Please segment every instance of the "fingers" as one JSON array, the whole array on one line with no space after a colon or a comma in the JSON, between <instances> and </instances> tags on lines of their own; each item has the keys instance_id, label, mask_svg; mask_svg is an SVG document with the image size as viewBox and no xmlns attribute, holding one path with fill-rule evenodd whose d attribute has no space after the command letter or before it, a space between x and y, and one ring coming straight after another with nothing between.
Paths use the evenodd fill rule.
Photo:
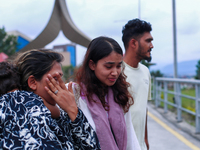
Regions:
<instances>
[{"instance_id":1,"label":"fingers","mask_svg":"<svg viewBox=\"0 0 200 150\"><path fill-rule=\"evenodd\" d=\"M46 78L46 81L48 85L48 89L51 90L52 93L54 94L57 94L57 93L55 93L56 91L61 90L59 89L60 88L55 86L56 83L55 82L56 82L55 79L52 78L50 80L49 77L48 78ZM54 80L54 81L53 80ZM54 82L54 83L53 83Z\"/></svg>"},{"instance_id":2,"label":"fingers","mask_svg":"<svg viewBox=\"0 0 200 150\"><path fill-rule=\"evenodd\" d=\"M73 93L73 91L72 86L73 82L69 82L68 87L69 92Z\"/></svg>"},{"instance_id":3,"label":"fingers","mask_svg":"<svg viewBox=\"0 0 200 150\"><path fill-rule=\"evenodd\" d=\"M70 88L71 86L70 90L66 88L65 84L62 79L61 75L57 72L52 75L50 74L47 75L46 81L49 87L48 87L55 95L56 93L54 92L58 90L58 92L62 90L63 90L73 93L72 84L71 82Z\"/></svg>"},{"instance_id":4,"label":"fingers","mask_svg":"<svg viewBox=\"0 0 200 150\"><path fill-rule=\"evenodd\" d=\"M61 76L56 74L52 75L54 76L54 79L50 73L49 75L48 73L47 78L46 80L48 84L50 89L54 92L57 90L61 90L61 86L59 85L58 78L61 78L58 76Z\"/></svg>"},{"instance_id":5,"label":"fingers","mask_svg":"<svg viewBox=\"0 0 200 150\"><path fill-rule=\"evenodd\" d=\"M62 89L66 89L65 83L63 81L61 76L57 71L56 74L55 74L60 86Z\"/></svg>"},{"instance_id":6,"label":"fingers","mask_svg":"<svg viewBox=\"0 0 200 150\"><path fill-rule=\"evenodd\" d=\"M45 89L50 96L55 100L56 99L56 95L46 86L45 85Z\"/></svg>"}]
</instances>

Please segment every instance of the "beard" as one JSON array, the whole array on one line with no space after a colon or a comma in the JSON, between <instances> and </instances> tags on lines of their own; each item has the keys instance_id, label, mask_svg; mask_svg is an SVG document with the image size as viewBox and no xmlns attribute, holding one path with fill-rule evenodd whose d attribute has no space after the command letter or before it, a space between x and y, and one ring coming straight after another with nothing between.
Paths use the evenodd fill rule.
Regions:
<instances>
[{"instance_id":1,"label":"beard","mask_svg":"<svg viewBox=\"0 0 200 150\"><path fill-rule=\"evenodd\" d=\"M144 51L139 42L139 49L138 50L140 59L142 60L146 60L147 62L151 62L152 58L150 54L150 57L146 56L146 53L151 51L151 49L150 49L146 52L142 52Z\"/></svg>"},{"instance_id":2,"label":"beard","mask_svg":"<svg viewBox=\"0 0 200 150\"><path fill-rule=\"evenodd\" d=\"M147 62L151 62L152 57L151 56L149 57L144 57L143 59L147 61Z\"/></svg>"}]
</instances>

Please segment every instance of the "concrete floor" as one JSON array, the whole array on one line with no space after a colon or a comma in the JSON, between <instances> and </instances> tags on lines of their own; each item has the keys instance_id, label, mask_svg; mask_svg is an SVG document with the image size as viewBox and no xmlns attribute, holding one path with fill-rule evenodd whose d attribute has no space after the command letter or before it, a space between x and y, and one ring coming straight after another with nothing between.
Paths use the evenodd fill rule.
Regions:
<instances>
[{"instance_id":1,"label":"concrete floor","mask_svg":"<svg viewBox=\"0 0 200 150\"><path fill-rule=\"evenodd\" d=\"M150 115L148 115L148 137L150 146L150 150L200 150L200 140L197 138L196 137L200 137L200 134L197 134L195 138L189 134L190 133L185 132L178 126L172 122L170 121L169 117L174 118L175 118L175 116L170 114L170 115L167 116L163 115L161 111L158 111L152 103L149 103L148 105L148 109L150 113ZM191 126L191 131L194 130Z\"/></svg>"}]
</instances>

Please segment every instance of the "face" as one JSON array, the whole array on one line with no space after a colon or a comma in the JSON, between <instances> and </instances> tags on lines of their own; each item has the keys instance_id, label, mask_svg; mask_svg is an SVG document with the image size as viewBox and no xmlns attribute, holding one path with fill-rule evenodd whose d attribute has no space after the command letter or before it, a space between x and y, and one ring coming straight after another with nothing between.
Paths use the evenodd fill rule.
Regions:
<instances>
[{"instance_id":1,"label":"face","mask_svg":"<svg viewBox=\"0 0 200 150\"><path fill-rule=\"evenodd\" d=\"M56 62L53 66L50 71L43 75L42 79L40 81L36 81L37 83L37 87L35 91L33 92L43 98L45 101L53 105L55 105L56 104L54 100L51 97L46 91L44 87L46 86L48 87L47 83L46 82L47 75L50 74L53 76L51 77L55 77L55 73L57 72L62 76L63 74L62 69L60 63Z\"/></svg>"},{"instance_id":2,"label":"face","mask_svg":"<svg viewBox=\"0 0 200 150\"><path fill-rule=\"evenodd\" d=\"M122 58L123 58L121 54L115 53L117 52L112 51L108 56L101 59L95 64L94 63L91 59L90 64L90 69L93 70L96 76L102 83L103 84L107 86L111 86L114 85L119 76L121 72Z\"/></svg>"},{"instance_id":3,"label":"face","mask_svg":"<svg viewBox=\"0 0 200 150\"><path fill-rule=\"evenodd\" d=\"M152 47L153 49L153 45L152 42L153 38L151 34L149 33L151 32L145 32L141 38L139 39L138 43L139 43L138 47L138 51L137 52L139 58L140 56L141 60L143 59L148 61L149 63L151 60L151 52L150 54Z\"/></svg>"}]
</instances>

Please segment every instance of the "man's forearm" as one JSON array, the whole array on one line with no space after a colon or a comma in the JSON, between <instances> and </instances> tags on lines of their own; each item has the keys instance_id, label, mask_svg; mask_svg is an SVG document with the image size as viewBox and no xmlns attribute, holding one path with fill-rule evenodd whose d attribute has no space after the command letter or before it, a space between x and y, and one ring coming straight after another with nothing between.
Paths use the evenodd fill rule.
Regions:
<instances>
[{"instance_id":1,"label":"man's forearm","mask_svg":"<svg viewBox=\"0 0 200 150\"><path fill-rule=\"evenodd\" d=\"M147 148L147 150L149 150L148 136L147 123L147 115L148 109L146 112L146 117L145 130L145 141Z\"/></svg>"}]
</instances>

